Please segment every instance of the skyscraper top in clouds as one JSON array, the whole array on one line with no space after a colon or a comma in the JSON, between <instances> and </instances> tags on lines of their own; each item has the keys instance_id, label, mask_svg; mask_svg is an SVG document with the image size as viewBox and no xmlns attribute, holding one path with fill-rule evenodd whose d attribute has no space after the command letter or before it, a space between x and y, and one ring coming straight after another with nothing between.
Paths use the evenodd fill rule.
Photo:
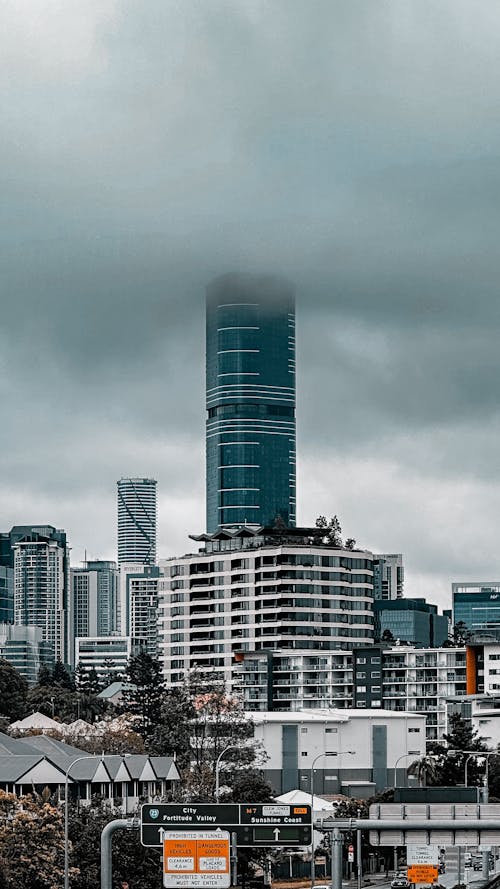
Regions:
<instances>
[{"instance_id":1,"label":"skyscraper top in clouds","mask_svg":"<svg viewBox=\"0 0 500 889\"><path fill-rule=\"evenodd\" d=\"M214 281L207 289L206 350L206 405L208 414L206 431L207 531L211 533L222 527L271 525L279 515L286 525L295 526L296 516L295 345L295 302L293 285L281 277L229 274Z\"/></svg>"},{"instance_id":2,"label":"skyscraper top in clouds","mask_svg":"<svg viewBox=\"0 0 500 889\"><path fill-rule=\"evenodd\" d=\"M156 560L157 506L157 480L149 478L122 478L117 482L118 512L118 563L128 562L139 564L154 564Z\"/></svg>"}]
</instances>

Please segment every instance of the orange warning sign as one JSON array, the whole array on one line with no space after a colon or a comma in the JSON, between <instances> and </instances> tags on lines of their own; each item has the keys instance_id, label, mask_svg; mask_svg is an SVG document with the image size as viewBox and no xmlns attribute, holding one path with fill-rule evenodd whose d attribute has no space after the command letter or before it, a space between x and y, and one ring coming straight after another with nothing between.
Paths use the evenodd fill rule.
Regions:
<instances>
[{"instance_id":1,"label":"orange warning sign","mask_svg":"<svg viewBox=\"0 0 500 889\"><path fill-rule=\"evenodd\" d=\"M415 883L431 884L438 881L438 868L434 865L408 865L407 876L410 883Z\"/></svg>"},{"instance_id":2,"label":"orange warning sign","mask_svg":"<svg viewBox=\"0 0 500 889\"><path fill-rule=\"evenodd\" d=\"M192 874L196 872L197 844L196 840L180 838L169 838L164 840L164 873L175 873Z\"/></svg>"},{"instance_id":3,"label":"orange warning sign","mask_svg":"<svg viewBox=\"0 0 500 889\"><path fill-rule=\"evenodd\" d=\"M169 889L227 889L230 885L230 837L227 831L215 830L217 831L163 831L163 885Z\"/></svg>"}]
</instances>

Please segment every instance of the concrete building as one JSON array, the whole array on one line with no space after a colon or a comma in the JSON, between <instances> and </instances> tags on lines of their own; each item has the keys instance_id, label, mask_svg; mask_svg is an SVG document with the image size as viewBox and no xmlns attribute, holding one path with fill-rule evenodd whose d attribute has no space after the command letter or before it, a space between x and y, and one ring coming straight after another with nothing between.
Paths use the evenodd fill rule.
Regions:
<instances>
[{"instance_id":1,"label":"concrete building","mask_svg":"<svg viewBox=\"0 0 500 889\"><path fill-rule=\"evenodd\" d=\"M393 600L402 598L404 594L404 571L402 554L374 554L373 558L374 584L374 598L377 600Z\"/></svg>"},{"instance_id":2,"label":"concrete building","mask_svg":"<svg viewBox=\"0 0 500 889\"><path fill-rule=\"evenodd\" d=\"M110 683L125 676L127 664L131 657L134 657L147 647L145 640L128 637L110 636L112 637L76 638L75 643L75 664L89 672L94 669L101 680Z\"/></svg>"},{"instance_id":3,"label":"concrete building","mask_svg":"<svg viewBox=\"0 0 500 889\"><path fill-rule=\"evenodd\" d=\"M69 664L70 656L71 617L70 613L71 599L70 595L69 552L65 532L50 526L17 526L11 530L11 536L14 572L14 618L17 625L36 626L42 629L43 639L51 645L56 659Z\"/></svg>"},{"instance_id":4,"label":"concrete building","mask_svg":"<svg viewBox=\"0 0 500 889\"><path fill-rule=\"evenodd\" d=\"M337 710L333 709L282 713L250 713L254 726L254 736L263 746L269 756L262 770L277 794L298 788L311 792L311 771L315 758L322 755L313 768L314 792L327 797L339 794L357 798L365 798L394 785L394 772L397 765L397 778L400 782L410 762L425 755L426 747L424 715L374 710ZM397 761L405 751L409 754L406 763Z\"/></svg>"},{"instance_id":5,"label":"concrete building","mask_svg":"<svg viewBox=\"0 0 500 889\"><path fill-rule=\"evenodd\" d=\"M144 639L147 652L153 657L158 657L158 590L161 573L159 567L151 566L123 563L120 567L120 618L121 635Z\"/></svg>"},{"instance_id":6,"label":"concrete building","mask_svg":"<svg viewBox=\"0 0 500 889\"><path fill-rule=\"evenodd\" d=\"M154 564L156 560L157 508L157 481L150 478L122 478L117 483L118 513L118 564L128 562L142 564Z\"/></svg>"},{"instance_id":7,"label":"concrete building","mask_svg":"<svg viewBox=\"0 0 500 889\"><path fill-rule=\"evenodd\" d=\"M278 515L286 526L294 526L296 519L295 376L295 307L293 287L286 280L277 277L228 274L214 281L207 290L206 341L206 397L207 419L206 430L207 530L212 534L219 528L245 526L258 527L272 525Z\"/></svg>"},{"instance_id":8,"label":"concrete building","mask_svg":"<svg viewBox=\"0 0 500 889\"><path fill-rule=\"evenodd\" d=\"M450 627L448 618L438 614L437 606L427 603L424 598L409 599L405 598L393 600L375 600L374 605L375 635L376 641L384 641L384 633L391 633L394 641L426 648L439 646L448 640Z\"/></svg>"},{"instance_id":9,"label":"concrete building","mask_svg":"<svg viewBox=\"0 0 500 889\"><path fill-rule=\"evenodd\" d=\"M245 709L256 712L261 711L312 710L331 707L342 709L349 708L417 713L425 717L427 741L441 738L447 729L447 700L450 695L466 699L466 661L464 648L437 648L425 649L401 646L387 647L370 643L348 650L312 652L255 651L235 653L236 666L233 687L243 698Z\"/></svg>"},{"instance_id":10,"label":"concrete building","mask_svg":"<svg viewBox=\"0 0 500 889\"><path fill-rule=\"evenodd\" d=\"M380 707L389 710L423 714L426 719L427 741L441 739L447 730L446 703L449 696L466 696L466 657L464 648L415 648L396 646L388 649L377 646L356 649L353 655L354 677L354 705L357 709Z\"/></svg>"},{"instance_id":11,"label":"concrete building","mask_svg":"<svg viewBox=\"0 0 500 889\"><path fill-rule=\"evenodd\" d=\"M30 626L19 626L6 623L0 623L0 656L17 669L30 685L36 684L39 671L42 665L46 666L52 670L54 666L54 653L51 645L43 639L43 632L40 627Z\"/></svg>"},{"instance_id":12,"label":"concrete building","mask_svg":"<svg viewBox=\"0 0 500 889\"><path fill-rule=\"evenodd\" d=\"M74 639L80 637L98 637L115 635L119 633L119 573L115 562L109 561L95 560L86 562L85 568L71 568L72 620L73 643L70 662L74 664Z\"/></svg>"},{"instance_id":13,"label":"concrete building","mask_svg":"<svg viewBox=\"0 0 500 889\"><path fill-rule=\"evenodd\" d=\"M212 671L231 685L236 677L235 653L268 650L292 657L297 653L318 656L324 652L342 652L357 645L370 644L373 640L372 554L361 550L346 550L322 543L321 531L316 528L242 528L237 531L221 530L213 535L206 534L193 538L205 545L198 553L160 563L163 576L159 583L159 648L165 678L169 683L180 684L191 667Z\"/></svg>"},{"instance_id":14,"label":"concrete building","mask_svg":"<svg viewBox=\"0 0 500 889\"><path fill-rule=\"evenodd\" d=\"M482 630L497 631L500 635L500 582L488 582L452 582L452 601L453 625L463 622L469 631L474 632Z\"/></svg>"}]
</instances>

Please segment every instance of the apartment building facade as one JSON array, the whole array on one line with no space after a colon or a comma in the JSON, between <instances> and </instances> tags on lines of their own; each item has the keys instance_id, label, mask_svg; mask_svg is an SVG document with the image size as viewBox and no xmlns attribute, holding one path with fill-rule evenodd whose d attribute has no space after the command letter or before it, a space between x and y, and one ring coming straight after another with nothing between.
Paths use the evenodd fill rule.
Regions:
<instances>
[{"instance_id":1,"label":"apartment building facade","mask_svg":"<svg viewBox=\"0 0 500 889\"><path fill-rule=\"evenodd\" d=\"M295 704L296 685L289 681L291 673L299 677L305 667L310 674L309 681L317 686L318 658L327 653L344 652L356 645L372 644L373 638L373 605L372 554L366 551L342 549L323 544L320 530L316 528L243 528L233 531L222 529L212 535L206 534L192 538L204 544L199 553L160 563L163 576L159 582L159 651L165 679L172 684L180 684L191 668L212 672L233 688L239 672L236 656L249 652L280 651L284 659L281 664L283 695L288 695L289 705Z\"/></svg>"}]
</instances>

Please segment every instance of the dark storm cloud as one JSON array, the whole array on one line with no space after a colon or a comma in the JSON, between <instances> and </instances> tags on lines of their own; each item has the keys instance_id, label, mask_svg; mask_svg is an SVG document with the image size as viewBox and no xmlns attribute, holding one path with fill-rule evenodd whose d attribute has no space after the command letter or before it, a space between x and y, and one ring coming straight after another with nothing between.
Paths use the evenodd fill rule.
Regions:
<instances>
[{"instance_id":1,"label":"dark storm cloud","mask_svg":"<svg viewBox=\"0 0 500 889\"><path fill-rule=\"evenodd\" d=\"M469 571L494 575L498 566L490 532L499 500L498 467L498 211L500 194L499 47L500 9L492 0L477 6L461 0L371 2L174 0L55 2L43 11L27 0L5 4L1 83L5 138L1 149L3 244L0 388L7 422L2 427L2 524L41 519L67 526L78 547L111 554L114 537L114 482L122 474L155 474L161 483L162 554L182 549L186 531L203 527L203 461L204 285L214 277L231 270L284 274L296 284L298 297L300 502L304 521L321 511L342 511L357 539L384 550L402 548L419 584L444 588L453 573L468 569L460 555L470 539L458 520L465 500L474 507L479 546Z\"/></svg>"}]
</instances>

